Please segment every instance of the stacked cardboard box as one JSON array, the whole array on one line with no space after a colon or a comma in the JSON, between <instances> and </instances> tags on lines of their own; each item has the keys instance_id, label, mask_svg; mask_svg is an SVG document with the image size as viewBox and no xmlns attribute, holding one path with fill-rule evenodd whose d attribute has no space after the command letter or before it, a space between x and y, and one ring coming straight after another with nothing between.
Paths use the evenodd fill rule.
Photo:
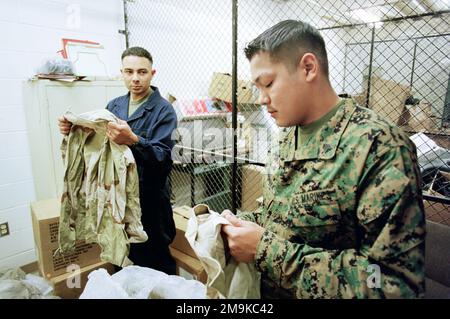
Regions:
<instances>
[{"instance_id":1,"label":"stacked cardboard box","mask_svg":"<svg viewBox=\"0 0 450 319\"><path fill-rule=\"evenodd\" d=\"M208 94L210 98L215 98L227 102L232 103L232 75L225 73L214 72L212 80L209 89ZM237 97L238 103L246 104L247 103L256 103L256 99L253 93L252 86L251 82L242 80L237 80Z\"/></svg>"},{"instance_id":2,"label":"stacked cardboard box","mask_svg":"<svg viewBox=\"0 0 450 319\"><path fill-rule=\"evenodd\" d=\"M185 236L185 232L186 230L189 217L189 211L191 208L187 206L181 206L179 207L175 207L173 210L174 213L173 216L176 228L176 235L171 245L172 248L177 250L185 254L194 258L198 258L187 240Z\"/></svg>"},{"instance_id":3,"label":"stacked cardboard box","mask_svg":"<svg viewBox=\"0 0 450 319\"><path fill-rule=\"evenodd\" d=\"M419 104L415 105L408 105L407 107L410 117L407 123L412 130L418 132L422 131L429 132L433 131L433 130L438 128L439 120L433 116L432 112L432 108L430 103L423 101L422 100Z\"/></svg>"},{"instance_id":4,"label":"stacked cardboard box","mask_svg":"<svg viewBox=\"0 0 450 319\"><path fill-rule=\"evenodd\" d=\"M177 275L181 276L187 279L194 279L206 284L207 280L207 275L203 267L198 259L184 253L178 250L171 247L170 250L172 255L176 262L177 268Z\"/></svg>"},{"instance_id":5,"label":"stacked cardboard box","mask_svg":"<svg viewBox=\"0 0 450 319\"><path fill-rule=\"evenodd\" d=\"M175 238L170 246L171 253L177 264L177 274L187 279L196 279L206 284L207 278L206 273L196 255L185 236L185 232L186 230L191 208L188 206L180 206L173 209L174 215L173 213L176 229L176 234Z\"/></svg>"},{"instance_id":6,"label":"stacked cardboard box","mask_svg":"<svg viewBox=\"0 0 450 319\"><path fill-rule=\"evenodd\" d=\"M100 262L81 268L73 267L69 267L70 272L65 274L50 278L50 281L53 285L54 289L54 294L64 299L78 299L85 287L87 283L88 279L88 275L93 271L102 268L106 269L111 276L114 272L114 267L111 263Z\"/></svg>"},{"instance_id":7,"label":"stacked cardboard box","mask_svg":"<svg viewBox=\"0 0 450 319\"><path fill-rule=\"evenodd\" d=\"M242 168L242 194L241 211L253 211L257 209L259 205L257 199L262 196L262 189L264 172L265 172L263 167L254 165L247 165Z\"/></svg>"},{"instance_id":8,"label":"stacked cardboard box","mask_svg":"<svg viewBox=\"0 0 450 319\"><path fill-rule=\"evenodd\" d=\"M77 243L74 252L63 254L58 252L59 241L58 240L58 233L60 210L60 199L49 199L31 203L31 207L32 219L36 252L38 259L38 265L41 275L52 282L55 287L55 294L63 298L76 298L81 292L87 280L87 275L93 270L100 268L105 268L112 273L113 265L101 261L100 257L101 249L99 245L92 243L86 243L82 241ZM81 286L70 289L64 289L62 288L67 278L71 278L74 274L75 269L80 276Z\"/></svg>"},{"instance_id":9,"label":"stacked cardboard box","mask_svg":"<svg viewBox=\"0 0 450 319\"><path fill-rule=\"evenodd\" d=\"M408 97L411 93L410 87L407 85L403 85L394 81L381 78L381 77L373 75L371 78L371 83L369 103L368 107L372 109L384 118L389 119L396 124L404 121L402 118L406 109L405 102ZM364 89L363 98L367 93L368 79L365 75L363 85Z\"/></svg>"},{"instance_id":10,"label":"stacked cardboard box","mask_svg":"<svg viewBox=\"0 0 450 319\"><path fill-rule=\"evenodd\" d=\"M444 204L436 202L432 202L424 199L423 204L424 202L425 213L427 220L430 220L437 223L450 226L450 212L449 205Z\"/></svg>"}]
</instances>

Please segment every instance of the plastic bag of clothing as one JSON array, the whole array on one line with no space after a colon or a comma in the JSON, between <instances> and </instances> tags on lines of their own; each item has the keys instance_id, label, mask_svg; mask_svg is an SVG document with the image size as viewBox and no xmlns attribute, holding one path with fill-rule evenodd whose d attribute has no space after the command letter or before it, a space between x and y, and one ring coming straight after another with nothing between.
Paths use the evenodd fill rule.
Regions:
<instances>
[{"instance_id":1,"label":"plastic bag of clothing","mask_svg":"<svg viewBox=\"0 0 450 319\"><path fill-rule=\"evenodd\" d=\"M43 278L42 277L31 274L27 274L25 277L22 281L38 289L43 296L49 296L53 294L53 287L48 281Z\"/></svg>"},{"instance_id":2,"label":"plastic bag of clothing","mask_svg":"<svg viewBox=\"0 0 450 319\"><path fill-rule=\"evenodd\" d=\"M41 299L42 295L39 289L19 280L7 279L2 279L0 282L0 299Z\"/></svg>"},{"instance_id":3,"label":"plastic bag of clothing","mask_svg":"<svg viewBox=\"0 0 450 319\"><path fill-rule=\"evenodd\" d=\"M8 279L15 280L20 280L25 279L26 275L26 274L22 269L18 268L5 268L0 270L0 280Z\"/></svg>"},{"instance_id":4,"label":"plastic bag of clothing","mask_svg":"<svg viewBox=\"0 0 450 319\"><path fill-rule=\"evenodd\" d=\"M52 287L44 278L29 274L25 274L20 268L10 268L6 269L0 270L0 299L48 299L53 298L58 299L60 298L52 295L53 289Z\"/></svg>"},{"instance_id":5,"label":"plastic bag of clothing","mask_svg":"<svg viewBox=\"0 0 450 319\"><path fill-rule=\"evenodd\" d=\"M154 269L136 266L128 266L111 276L103 269L99 269L89 274L88 281L84 290L79 299L206 299L206 286L195 280L187 280L179 276L169 275Z\"/></svg>"},{"instance_id":6,"label":"plastic bag of clothing","mask_svg":"<svg viewBox=\"0 0 450 319\"><path fill-rule=\"evenodd\" d=\"M71 75L75 74L75 69L74 64L69 60L61 57L55 56L57 57L51 57L44 60L39 68L36 69L36 74L54 74L67 75Z\"/></svg>"},{"instance_id":7,"label":"plastic bag of clothing","mask_svg":"<svg viewBox=\"0 0 450 319\"><path fill-rule=\"evenodd\" d=\"M112 280L111 277L105 269L101 268L92 272L88 276L88 281L85 287L83 292L79 298L82 299L129 299L131 298L121 286L117 283Z\"/></svg>"}]
</instances>

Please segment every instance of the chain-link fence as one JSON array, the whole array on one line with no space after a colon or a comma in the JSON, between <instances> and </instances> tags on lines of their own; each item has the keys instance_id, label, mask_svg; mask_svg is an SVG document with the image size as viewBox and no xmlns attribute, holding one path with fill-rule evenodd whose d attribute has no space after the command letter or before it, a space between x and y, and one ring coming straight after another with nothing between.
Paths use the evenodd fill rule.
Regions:
<instances>
[{"instance_id":1,"label":"chain-link fence","mask_svg":"<svg viewBox=\"0 0 450 319\"><path fill-rule=\"evenodd\" d=\"M279 130L262 105L255 104L257 93L250 83L249 65L243 53L246 43L277 22L287 19L300 19L313 25L321 31L327 45L330 79L333 86L340 95L354 97L359 104L373 109L405 130L417 146L423 184L427 217L432 220L450 225L450 9L447 1L418 0L414 1L360 1L338 0L331 1L295 0L135 0L125 2L129 46L145 46L153 55L157 72L154 81L164 95L172 100L179 119L177 142L173 156L174 166L171 176L172 201L175 206L208 203L212 209L220 212L226 208L234 210L254 210L260 205L262 193L261 183L267 154L272 140Z\"/></svg>"}]
</instances>

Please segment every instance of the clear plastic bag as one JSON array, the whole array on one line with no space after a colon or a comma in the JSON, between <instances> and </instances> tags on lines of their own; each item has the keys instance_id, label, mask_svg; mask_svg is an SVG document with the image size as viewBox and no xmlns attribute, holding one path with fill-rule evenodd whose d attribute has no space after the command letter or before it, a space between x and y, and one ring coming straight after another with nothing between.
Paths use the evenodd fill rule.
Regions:
<instances>
[{"instance_id":1,"label":"clear plastic bag","mask_svg":"<svg viewBox=\"0 0 450 319\"><path fill-rule=\"evenodd\" d=\"M41 66L36 70L36 74L53 74L70 75L74 75L75 73L75 69L74 64L70 60L62 58L63 57L52 57L44 60Z\"/></svg>"},{"instance_id":2,"label":"clear plastic bag","mask_svg":"<svg viewBox=\"0 0 450 319\"><path fill-rule=\"evenodd\" d=\"M187 280L179 276L171 275L149 268L136 266L128 266L111 276L103 269L99 269L92 272L88 275L88 281L84 290L79 299L95 299L99 298L104 299L198 299L203 299L207 298L207 290L205 285L195 280Z\"/></svg>"}]
</instances>

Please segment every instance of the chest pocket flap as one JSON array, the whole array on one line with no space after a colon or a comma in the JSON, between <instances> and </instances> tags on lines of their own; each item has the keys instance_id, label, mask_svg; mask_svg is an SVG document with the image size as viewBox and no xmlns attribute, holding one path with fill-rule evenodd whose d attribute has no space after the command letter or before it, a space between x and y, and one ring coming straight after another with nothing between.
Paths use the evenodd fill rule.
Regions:
<instances>
[{"instance_id":1,"label":"chest pocket flap","mask_svg":"<svg viewBox=\"0 0 450 319\"><path fill-rule=\"evenodd\" d=\"M290 207L293 226L302 227L314 227L339 224L340 220L340 210L337 198L336 190L333 187L328 189L325 189L308 192L298 192L294 194L291 200Z\"/></svg>"}]
</instances>

